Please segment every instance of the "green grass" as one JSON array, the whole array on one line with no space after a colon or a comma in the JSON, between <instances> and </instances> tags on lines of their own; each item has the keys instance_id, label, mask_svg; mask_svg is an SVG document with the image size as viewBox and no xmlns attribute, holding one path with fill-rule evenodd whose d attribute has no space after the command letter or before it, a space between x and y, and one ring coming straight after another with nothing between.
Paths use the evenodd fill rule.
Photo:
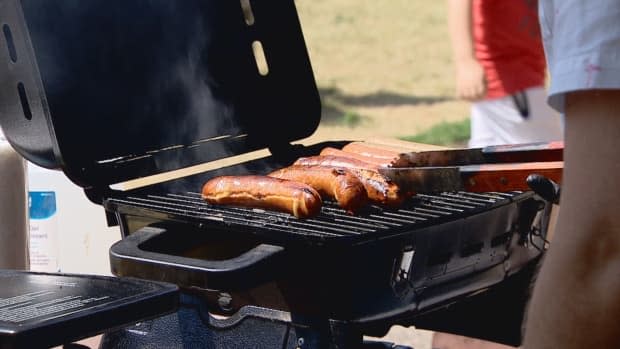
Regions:
<instances>
[{"instance_id":1,"label":"green grass","mask_svg":"<svg viewBox=\"0 0 620 349\"><path fill-rule=\"evenodd\" d=\"M470 137L470 123L469 119L463 119L465 120L454 122L442 122L432 127L426 131L413 136L399 137L403 140L431 144L452 146L457 145L464 145Z\"/></svg>"},{"instance_id":2,"label":"green grass","mask_svg":"<svg viewBox=\"0 0 620 349\"><path fill-rule=\"evenodd\" d=\"M320 131L331 136L340 131L339 139L377 137L394 138L409 135L414 135L443 121L447 122L460 121L469 113L469 102L454 99L455 76L447 23L447 1L435 1L390 0L388 4L374 0L295 0L317 85L320 90L323 110Z\"/></svg>"},{"instance_id":3,"label":"green grass","mask_svg":"<svg viewBox=\"0 0 620 349\"><path fill-rule=\"evenodd\" d=\"M347 126L351 128L358 126L361 122L362 121L362 117L357 113L353 111L349 111L345 112L342 118L342 123Z\"/></svg>"}]
</instances>

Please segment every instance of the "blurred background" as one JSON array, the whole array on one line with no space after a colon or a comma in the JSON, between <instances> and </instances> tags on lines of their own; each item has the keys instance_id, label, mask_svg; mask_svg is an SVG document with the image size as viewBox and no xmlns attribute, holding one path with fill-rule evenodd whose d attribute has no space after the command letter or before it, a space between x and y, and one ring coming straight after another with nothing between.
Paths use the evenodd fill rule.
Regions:
<instances>
[{"instance_id":1,"label":"blurred background","mask_svg":"<svg viewBox=\"0 0 620 349\"><path fill-rule=\"evenodd\" d=\"M384 3L371 0L297 0L296 3L323 105L322 122L313 139L366 139L370 137L388 137L442 145L464 145L469 137L469 103L454 98L454 72L447 23L447 5L445 1L426 1L394 0Z\"/></svg>"}]
</instances>

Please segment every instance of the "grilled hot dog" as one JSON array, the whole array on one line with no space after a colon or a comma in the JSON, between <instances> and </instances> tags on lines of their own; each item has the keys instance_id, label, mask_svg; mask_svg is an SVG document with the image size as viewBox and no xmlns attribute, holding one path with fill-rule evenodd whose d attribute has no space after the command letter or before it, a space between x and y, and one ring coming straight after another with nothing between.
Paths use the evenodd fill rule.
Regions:
<instances>
[{"instance_id":1,"label":"grilled hot dog","mask_svg":"<svg viewBox=\"0 0 620 349\"><path fill-rule=\"evenodd\" d=\"M307 184L318 191L322 196L327 197L335 198L339 205L349 213L354 213L368 202L368 196L365 188L359 178L348 170L331 167L319 166L303 166L295 165L275 171L268 175L273 177L290 180Z\"/></svg>"},{"instance_id":2,"label":"grilled hot dog","mask_svg":"<svg viewBox=\"0 0 620 349\"><path fill-rule=\"evenodd\" d=\"M362 142L352 142L345 145L342 149L342 151L360 154L365 156L372 157L382 158L386 159L387 158L391 159L396 158L403 153L395 150L383 148Z\"/></svg>"},{"instance_id":3,"label":"grilled hot dog","mask_svg":"<svg viewBox=\"0 0 620 349\"><path fill-rule=\"evenodd\" d=\"M402 203L405 197L398 186L389 179L376 171L376 167L369 163L351 158L336 156L314 156L299 159L293 164L300 166L324 166L349 169L362 183L367 192L368 198L373 202L392 207L396 207Z\"/></svg>"},{"instance_id":4,"label":"grilled hot dog","mask_svg":"<svg viewBox=\"0 0 620 349\"><path fill-rule=\"evenodd\" d=\"M407 156L406 152L401 152L396 150L388 149L362 142L350 142L341 149L346 154L351 154L350 156L363 159L373 159L371 160L365 160L370 162L383 164L385 166L404 167L408 165Z\"/></svg>"},{"instance_id":5,"label":"grilled hot dog","mask_svg":"<svg viewBox=\"0 0 620 349\"><path fill-rule=\"evenodd\" d=\"M361 169L351 169L352 172L359 178L367 192L369 200L379 204L394 208L395 208L402 204L405 199L405 197L399 187L389 179L375 170Z\"/></svg>"},{"instance_id":6,"label":"grilled hot dog","mask_svg":"<svg viewBox=\"0 0 620 349\"><path fill-rule=\"evenodd\" d=\"M294 165L309 166L323 166L344 168L351 169L374 169L378 168L378 165L372 163L349 157L338 156L332 155L321 155L319 156L302 157L295 161Z\"/></svg>"},{"instance_id":7,"label":"grilled hot dog","mask_svg":"<svg viewBox=\"0 0 620 349\"><path fill-rule=\"evenodd\" d=\"M325 156L335 156L346 157L363 161L369 163L373 164L375 166L389 166L395 161L395 157L389 157L371 156L366 153L345 152L345 151L330 147L325 147L320 153L320 155Z\"/></svg>"},{"instance_id":8,"label":"grilled hot dog","mask_svg":"<svg viewBox=\"0 0 620 349\"><path fill-rule=\"evenodd\" d=\"M250 175L246 176L222 176L214 178L205 183L202 189L202 198L211 204L242 206L246 207L261 208L289 213L299 218L308 218L318 214L322 203L319 193L311 187L302 183L266 176L259 176Z\"/></svg>"}]
</instances>

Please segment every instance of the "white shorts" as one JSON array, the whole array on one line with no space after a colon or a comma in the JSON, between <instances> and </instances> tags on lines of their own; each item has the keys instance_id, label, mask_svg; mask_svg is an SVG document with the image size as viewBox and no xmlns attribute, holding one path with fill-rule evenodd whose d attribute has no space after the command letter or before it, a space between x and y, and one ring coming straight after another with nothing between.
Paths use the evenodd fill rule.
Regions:
<instances>
[{"instance_id":1,"label":"white shorts","mask_svg":"<svg viewBox=\"0 0 620 349\"><path fill-rule=\"evenodd\" d=\"M485 100L472 103L471 112L471 137L469 143L469 147L481 147L492 145L527 143L533 142L563 140L563 133L561 116L547 105L546 98L546 91L542 86L526 89L527 104L529 113L527 117L522 116L512 96L507 96L499 99Z\"/></svg>"}]
</instances>

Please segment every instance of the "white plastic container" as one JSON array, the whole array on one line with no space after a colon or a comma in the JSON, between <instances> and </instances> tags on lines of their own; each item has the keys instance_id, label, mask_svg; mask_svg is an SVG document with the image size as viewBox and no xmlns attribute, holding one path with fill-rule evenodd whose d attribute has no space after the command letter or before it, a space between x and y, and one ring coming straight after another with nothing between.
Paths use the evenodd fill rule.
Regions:
<instances>
[{"instance_id":1,"label":"white plastic container","mask_svg":"<svg viewBox=\"0 0 620 349\"><path fill-rule=\"evenodd\" d=\"M37 198L41 201L55 199L55 211L52 215L44 212L30 218L31 250L31 258L34 262L38 253L39 260L49 262L37 264L31 262L32 270L45 270L71 273L110 274L108 248L116 241L120 239L120 231L118 227L108 227L106 221L103 207L90 202L87 198L82 188L71 182L62 171L50 170L28 163L28 178L30 197ZM39 237L37 248L33 239Z\"/></svg>"},{"instance_id":2,"label":"white plastic container","mask_svg":"<svg viewBox=\"0 0 620 349\"><path fill-rule=\"evenodd\" d=\"M28 247L29 241L28 230L26 175L26 164L23 158L13 150L9 143L5 141L2 131L0 129L0 269L14 269L27 270L29 266L29 259Z\"/></svg>"},{"instance_id":3,"label":"white plastic container","mask_svg":"<svg viewBox=\"0 0 620 349\"><path fill-rule=\"evenodd\" d=\"M60 267L58 259L59 255L59 234L57 214L56 193L51 188L40 190L35 190L31 188L29 192L30 239L30 260L31 270L35 271L54 272L60 271Z\"/></svg>"}]
</instances>

